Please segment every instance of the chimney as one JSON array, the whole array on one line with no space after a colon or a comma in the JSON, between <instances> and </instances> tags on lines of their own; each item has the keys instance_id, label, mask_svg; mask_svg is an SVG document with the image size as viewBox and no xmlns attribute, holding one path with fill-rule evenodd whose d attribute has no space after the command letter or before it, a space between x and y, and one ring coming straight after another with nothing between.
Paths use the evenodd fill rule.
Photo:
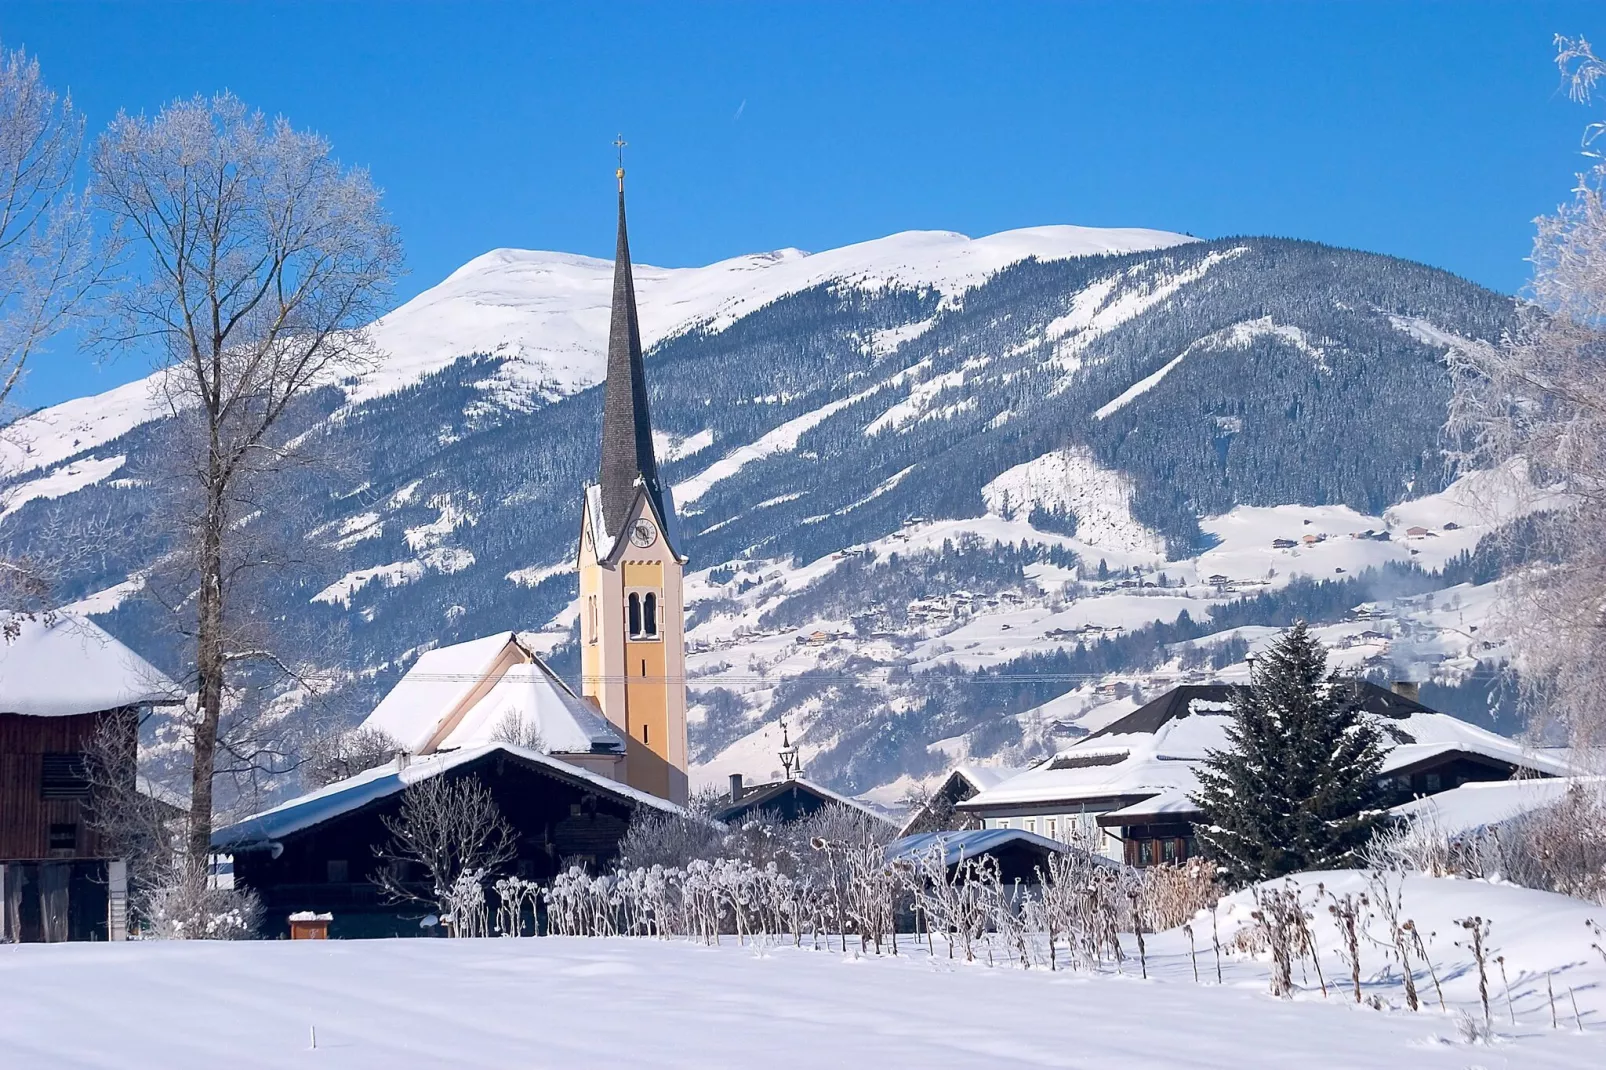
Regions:
<instances>
[{"instance_id":1,"label":"chimney","mask_svg":"<svg viewBox=\"0 0 1606 1070\"><path fill-rule=\"evenodd\" d=\"M405 750L398 750L395 756L395 761L398 772L407 769L410 763L410 754Z\"/></svg>"},{"instance_id":2,"label":"chimney","mask_svg":"<svg viewBox=\"0 0 1606 1070\"><path fill-rule=\"evenodd\" d=\"M739 773L732 773L729 778L730 786L730 799L732 803L738 802L742 799L744 789L743 784L743 774Z\"/></svg>"},{"instance_id":3,"label":"chimney","mask_svg":"<svg viewBox=\"0 0 1606 1070\"><path fill-rule=\"evenodd\" d=\"M1393 681L1392 690L1394 694L1414 702L1419 702L1420 683L1412 681Z\"/></svg>"}]
</instances>

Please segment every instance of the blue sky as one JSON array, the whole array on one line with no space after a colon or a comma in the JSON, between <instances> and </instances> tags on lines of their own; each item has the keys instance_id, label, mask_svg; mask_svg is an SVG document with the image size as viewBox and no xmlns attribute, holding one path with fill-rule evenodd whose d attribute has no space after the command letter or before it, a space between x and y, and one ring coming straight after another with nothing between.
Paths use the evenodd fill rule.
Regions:
<instances>
[{"instance_id":1,"label":"blue sky","mask_svg":"<svg viewBox=\"0 0 1606 1070\"><path fill-rule=\"evenodd\" d=\"M612 137L622 130L629 143L633 253L644 262L683 266L776 247L827 248L914 227L979 233L1047 223L1146 226L1206 235L1269 234L1309 238L1421 259L1509 293L1522 286L1533 218L1567 196L1588 111L1565 100L1551 58L1554 32L1606 36L1606 9L1598 4L666 4L525 5L8 3L0 7L0 42L36 53L52 83L70 90L96 130L120 109L153 112L172 98L230 88L252 105L329 136L342 160L370 167L404 236L410 269L397 298L409 297L484 250L511 245L611 256ZM135 378L144 367L94 366L65 347L35 369L23 401L40 405Z\"/></svg>"}]
</instances>

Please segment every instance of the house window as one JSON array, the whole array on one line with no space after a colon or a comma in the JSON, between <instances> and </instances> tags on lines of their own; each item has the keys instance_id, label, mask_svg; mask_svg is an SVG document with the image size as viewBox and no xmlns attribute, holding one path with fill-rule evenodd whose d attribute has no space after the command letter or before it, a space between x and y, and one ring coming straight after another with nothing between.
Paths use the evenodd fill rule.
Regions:
<instances>
[{"instance_id":1,"label":"house window","mask_svg":"<svg viewBox=\"0 0 1606 1070\"><path fill-rule=\"evenodd\" d=\"M1058 823L1056 818L1048 818L1046 821L1046 835L1051 839L1058 839Z\"/></svg>"},{"instance_id":2,"label":"house window","mask_svg":"<svg viewBox=\"0 0 1606 1070\"><path fill-rule=\"evenodd\" d=\"M327 882L332 883L346 883L349 879L349 865L347 860L339 859L329 859L326 864Z\"/></svg>"},{"instance_id":3,"label":"house window","mask_svg":"<svg viewBox=\"0 0 1606 1070\"><path fill-rule=\"evenodd\" d=\"M1441 790L1441 776L1437 773L1426 773L1424 779L1425 791L1429 793L1434 793Z\"/></svg>"},{"instance_id":4,"label":"house window","mask_svg":"<svg viewBox=\"0 0 1606 1070\"><path fill-rule=\"evenodd\" d=\"M637 641L654 640L659 639L659 597L656 591L632 591L627 594L627 626L629 639Z\"/></svg>"},{"instance_id":5,"label":"house window","mask_svg":"<svg viewBox=\"0 0 1606 1070\"><path fill-rule=\"evenodd\" d=\"M48 846L51 851L74 850L77 844L77 830L78 826L74 823L54 823L49 826L48 837Z\"/></svg>"},{"instance_id":6,"label":"house window","mask_svg":"<svg viewBox=\"0 0 1606 1070\"><path fill-rule=\"evenodd\" d=\"M1161 842L1161 860L1168 863L1175 863L1179 861L1178 854L1178 849L1179 841L1175 839L1166 839Z\"/></svg>"},{"instance_id":7,"label":"house window","mask_svg":"<svg viewBox=\"0 0 1606 1070\"><path fill-rule=\"evenodd\" d=\"M649 730L647 724L642 724L642 741L645 745L649 743Z\"/></svg>"},{"instance_id":8,"label":"house window","mask_svg":"<svg viewBox=\"0 0 1606 1070\"><path fill-rule=\"evenodd\" d=\"M47 753L42 756L41 798L47 800L87 799L90 794L90 782L87 756L81 753Z\"/></svg>"},{"instance_id":9,"label":"house window","mask_svg":"<svg viewBox=\"0 0 1606 1070\"><path fill-rule=\"evenodd\" d=\"M590 595L588 599L588 642L594 644L598 642L598 601L596 595Z\"/></svg>"},{"instance_id":10,"label":"house window","mask_svg":"<svg viewBox=\"0 0 1606 1070\"><path fill-rule=\"evenodd\" d=\"M1141 840L1138 844L1138 866L1148 866L1153 864L1155 860L1155 842L1151 840Z\"/></svg>"},{"instance_id":11,"label":"house window","mask_svg":"<svg viewBox=\"0 0 1606 1070\"><path fill-rule=\"evenodd\" d=\"M1036 831L1036 818L1027 818L1024 822L1025 831L1035 833Z\"/></svg>"}]
</instances>

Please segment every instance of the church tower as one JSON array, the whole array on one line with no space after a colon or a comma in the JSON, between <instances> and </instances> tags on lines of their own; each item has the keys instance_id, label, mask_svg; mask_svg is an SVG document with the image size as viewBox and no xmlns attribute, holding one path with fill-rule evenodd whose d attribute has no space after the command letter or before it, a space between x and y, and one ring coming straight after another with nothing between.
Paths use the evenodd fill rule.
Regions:
<instances>
[{"instance_id":1,"label":"church tower","mask_svg":"<svg viewBox=\"0 0 1606 1070\"><path fill-rule=\"evenodd\" d=\"M623 778L628 785L683 805L688 797L683 582L684 559L675 545L678 533L671 493L661 486L655 457L626 227L623 166L621 158L617 241L606 376L599 480L585 489L578 559L581 620L582 692L628 740Z\"/></svg>"}]
</instances>

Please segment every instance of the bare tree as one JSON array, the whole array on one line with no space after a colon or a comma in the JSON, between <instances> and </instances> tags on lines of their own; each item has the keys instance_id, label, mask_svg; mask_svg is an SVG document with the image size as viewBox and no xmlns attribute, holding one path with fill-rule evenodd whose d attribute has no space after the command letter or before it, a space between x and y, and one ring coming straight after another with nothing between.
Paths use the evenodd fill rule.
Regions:
<instances>
[{"instance_id":1,"label":"bare tree","mask_svg":"<svg viewBox=\"0 0 1606 1070\"><path fill-rule=\"evenodd\" d=\"M1509 523L1504 531L1517 558L1542 563L1521 572L1503 616L1520 649L1536 730L1557 726L1582 746L1600 742L1606 723L1606 547L1599 536L1606 513L1606 310L1606 163L1597 148L1606 124L1588 126L1583 150L1594 162L1578 178L1571 201L1538 221L1533 250L1534 275L1513 324L1499 343L1467 343L1451 353L1455 389L1448 427L1464 469L1493 467L1507 475L1489 496L1499 519L1509 521L1538 508L1544 512L1524 524ZM1587 102L1606 67L1585 40L1557 37L1557 61L1574 101Z\"/></svg>"},{"instance_id":2,"label":"bare tree","mask_svg":"<svg viewBox=\"0 0 1606 1070\"><path fill-rule=\"evenodd\" d=\"M398 815L381 819L392 837L378 854L387 864L375 879L385 893L397 902L424 902L443 914L452 912L453 899L461 898L460 882L465 875L476 875L481 882L516 857L516 834L501 813L491 794L477 777L453 778L439 774L414 783L404 790ZM406 871L415 865L421 869L428 892L420 895L418 883L407 879Z\"/></svg>"},{"instance_id":3,"label":"bare tree","mask_svg":"<svg viewBox=\"0 0 1606 1070\"><path fill-rule=\"evenodd\" d=\"M305 750L305 763L301 768L302 780L310 787L316 788L345 779L393 760L402 749L401 745L387 733L375 728L360 726L343 731L317 736L310 740Z\"/></svg>"},{"instance_id":4,"label":"bare tree","mask_svg":"<svg viewBox=\"0 0 1606 1070\"><path fill-rule=\"evenodd\" d=\"M83 121L68 97L58 95L43 81L37 61L20 50L0 51L0 439L0 476L6 475L7 458L25 465L30 443L9 424L15 393L40 347L69 322L101 279L106 261L98 255L85 202L73 189L74 172L82 143ZM46 607L54 586L56 549L0 547L0 630L12 627L15 614L33 614Z\"/></svg>"},{"instance_id":5,"label":"bare tree","mask_svg":"<svg viewBox=\"0 0 1606 1070\"><path fill-rule=\"evenodd\" d=\"M246 574L260 563L230 552L231 542L270 505L251 492L265 473L281 472L302 460L287 417L300 399L373 359L364 326L380 311L401 261L399 242L366 171L342 167L325 139L249 110L230 94L171 103L153 119L120 114L98 141L92 158L96 202L128 236L135 272L117 292L106 342L151 350L164 369L159 384L177 428L170 477L189 492L189 505L179 518L178 549L193 577L193 597L182 605L194 639L197 710L194 727L189 852L204 857L211 832L219 734L231 674L240 663L278 663L243 592Z\"/></svg>"}]
</instances>

